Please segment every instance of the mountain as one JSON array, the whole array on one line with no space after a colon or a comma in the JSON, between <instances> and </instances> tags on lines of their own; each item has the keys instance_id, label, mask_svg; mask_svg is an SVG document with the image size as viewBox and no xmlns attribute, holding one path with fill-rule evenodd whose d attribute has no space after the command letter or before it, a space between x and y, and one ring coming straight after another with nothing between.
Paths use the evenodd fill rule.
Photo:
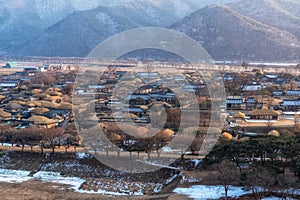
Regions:
<instances>
[{"instance_id":1,"label":"mountain","mask_svg":"<svg viewBox=\"0 0 300 200\"><path fill-rule=\"evenodd\" d=\"M15 1L0 0L0 24L1 22L0 31L0 54L4 54L7 53L7 50L18 46L24 44L24 42L32 39L40 35L47 28L58 22L66 17L70 14L78 10L83 10L95 8L99 5L99 0L87 0L83 1L79 0L46 0L48 1L40 0L13 0Z\"/></svg>"},{"instance_id":2,"label":"mountain","mask_svg":"<svg viewBox=\"0 0 300 200\"><path fill-rule=\"evenodd\" d=\"M0 8L0 25L1 23L0 30L0 53L4 51L5 48L21 44L25 40L32 37L32 35L39 34L43 31L42 27L42 23L37 13L34 12L29 8L34 5L28 3L25 7L25 5L18 1L14 2L17 4L12 3L12 1L1 1L0 4L2 5Z\"/></svg>"},{"instance_id":3,"label":"mountain","mask_svg":"<svg viewBox=\"0 0 300 200\"><path fill-rule=\"evenodd\" d=\"M110 7L107 9L113 9L114 15L123 16L125 22L128 18L130 22L134 18L135 21L145 21L138 26L160 26L165 27L170 25L199 8L212 3L226 3L238 0L84 0L86 1L78 0L13 0L15 1L0 0L0 55L9 54L14 54L21 51L23 55L27 55L25 48L29 49L30 47L35 48L33 45L27 48L28 44L38 41L43 42L43 44L38 44L37 48L52 46L48 41L42 41L47 38L52 39L49 41L56 41L55 36L64 35L68 35L67 33L59 32L55 32L56 28L60 31L64 31L62 27L58 28L62 23L70 25L74 22L74 27L76 25L80 26L80 22L75 22L73 14L77 15L81 15L80 11L84 11L94 9L99 6ZM70 31L77 35L77 31L72 31L71 27L66 27L65 31ZM46 50L48 53L43 54L43 50L39 55L51 55L50 50ZM85 15L86 18L78 21L89 21L88 17ZM63 55L73 55L73 54L64 52ZM36 51L31 49L28 55ZM76 37L72 36L76 41ZM123 32L123 29L118 30ZM74 55L79 55L76 52ZM116 32L110 32L113 34Z\"/></svg>"},{"instance_id":4,"label":"mountain","mask_svg":"<svg viewBox=\"0 0 300 200\"><path fill-rule=\"evenodd\" d=\"M212 4L224 4L239 1L237 0L127 0L122 3L123 6L133 8L131 9L137 10L147 16L156 23L160 26L169 26L177 21L190 14L196 10Z\"/></svg>"},{"instance_id":5,"label":"mountain","mask_svg":"<svg viewBox=\"0 0 300 200\"><path fill-rule=\"evenodd\" d=\"M283 9L287 10L293 15L299 18L300 16L300 11L299 13L300 7L300 1L296 0L277 0L277 2L281 7Z\"/></svg>"},{"instance_id":6,"label":"mountain","mask_svg":"<svg viewBox=\"0 0 300 200\"><path fill-rule=\"evenodd\" d=\"M260 60L267 61L289 61L299 59L300 51L298 40L296 36L286 31L267 25L245 16L237 12L226 6L208 6L191 14L170 27L188 35L200 43L215 60L249 60L256 61Z\"/></svg>"},{"instance_id":7,"label":"mountain","mask_svg":"<svg viewBox=\"0 0 300 200\"><path fill-rule=\"evenodd\" d=\"M201 44L209 53L213 59L220 60L286 61L298 61L300 57L299 49L300 31L300 2L296 0L245 0L241 1L233 0L131 0L50 0L46 1L40 0L17 0L13 1L0 0L0 54L44 56L77 56L84 57L98 44L114 34L134 28L151 26L152 27L169 27L189 35ZM216 2L219 6L209 5Z\"/></svg>"},{"instance_id":8,"label":"mountain","mask_svg":"<svg viewBox=\"0 0 300 200\"><path fill-rule=\"evenodd\" d=\"M9 49L13 54L24 55L47 56L85 56L100 42L117 33L125 31L134 28L151 26L152 27L164 27L169 26L177 21L183 16L190 13L195 10L192 6L198 3L194 0L189 0L185 1L181 0L165 0L161 1L155 0L124 1L121 5L108 7L100 6L92 10L81 11L77 11L37 35L21 45Z\"/></svg>"},{"instance_id":9,"label":"mountain","mask_svg":"<svg viewBox=\"0 0 300 200\"><path fill-rule=\"evenodd\" d=\"M282 30L285 30L291 33L300 38L300 2L297 0L292 1L280 0L244 0L239 2L229 4L228 6L241 14L251 18L262 23L275 27ZM298 10L298 12L294 11Z\"/></svg>"},{"instance_id":10,"label":"mountain","mask_svg":"<svg viewBox=\"0 0 300 200\"><path fill-rule=\"evenodd\" d=\"M132 10L125 9L118 7L103 7L101 6L95 9L86 11L77 11L58 23L45 30L41 35L18 48L16 53L20 55L51 56L85 56L100 42L115 34L127 30L144 26L153 26L147 19Z\"/></svg>"}]
</instances>

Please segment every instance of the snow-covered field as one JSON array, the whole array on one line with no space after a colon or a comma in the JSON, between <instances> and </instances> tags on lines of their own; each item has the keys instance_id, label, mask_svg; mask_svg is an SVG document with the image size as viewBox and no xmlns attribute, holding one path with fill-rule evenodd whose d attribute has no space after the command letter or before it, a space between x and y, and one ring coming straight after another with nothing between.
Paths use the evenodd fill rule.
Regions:
<instances>
[{"instance_id":1,"label":"snow-covered field","mask_svg":"<svg viewBox=\"0 0 300 200\"><path fill-rule=\"evenodd\" d=\"M15 170L0 169L0 182L17 183L19 183L27 181L32 180L32 177L28 176L30 172L29 171Z\"/></svg>"},{"instance_id":2,"label":"snow-covered field","mask_svg":"<svg viewBox=\"0 0 300 200\"><path fill-rule=\"evenodd\" d=\"M66 185L71 189L74 189L75 192L84 193L97 194L114 195L118 196L123 195L128 195L128 193L121 193L102 190L92 191L84 190L80 189L80 187L85 181L86 180L76 177L71 177L63 176L56 172L42 171L37 172L37 173L32 176L29 176L30 172L30 171L17 170L1 169L0 170L0 182L15 183L20 183L28 181L37 180L44 182L51 183L55 183L59 184ZM130 195L143 195L142 191L137 193L133 193ZM61 189L56 186L53 188L57 189Z\"/></svg>"},{"instance_id":3,"label":"snow-covered field","mask_svg":"<svg viewBox=\"0 0 300 200\"><path fill-rule=\"evenodd\" d=\"M216 199L218 199L223 196L224 196L224 190L223 186L211 186L199 185L195 185L197 186L192 186L189 188L176 188L174 191L175 193L185 195L189 197L190 198L197 200ZM240 187L232 187L234 186L230 187L228 194L228 196L234 197L238 197L244 194L247 194L252 192L250 191L245 191Z\"/></svg>"},{"instance_id":4,"label":"snow-covered field","mask_svg":"<svg viewBox=\"0 0 300 200\"><path fill-rule=\"evenodd\" d=\"M96 190L85 190L81 189L82 184L84 184L85 180L77 177L73 177L63 176L60 173L47 171L40 171L36 173L32 176L29 177L30 171L4 169L0 169L0 182L15 183L20 183L28 181L37 180L48 183L54 183L63 185L79 193L99 194L120 196L127 195L143 195L142 190L137 190L133 192L129 190L130 185L126 185L128 189L121 189L126 187L115 185L116 187L120 187L120 192L114 192L109 190L112 188L107 188L107 190L100 189ZM178 194L185 195L192 199L199 200L214 199L218 199L224 195L224 190L223 186L214 186L196 185L188 188L176 188L173 192ZM249 190L245 190L241 187L231 186L228 193L228 196L233 197L238 197L252 192ZM273 197L262 198L265 200L276 200L281 198ZM171 182L177 176L173 176L166 182ZM53 188L59 190L65 187L53 186ZM300 195L300 191L297 190L296 193ZM135 187L139 187L139 185L135 185ZM290 198L289 198L289 200L294 200ZM156 188L159 190L161 188Z\"/></svg>"},{"instance_id":5,"label":"snow-covered field","mask_svg":"<svg viewBox=\"0 0 300 200\"><path fill-rule=\"evenodd\" d=\"M282 200L282 198L276 197L266 197L264 198L260 199L262 200ZM296 199L289 198L284 199L287 200L294 200Z\"/></svg>"},{"instance_id":6,"label":"snow-covered field","mask_svg":"<svg viewBox=\"0 0 300 200\"><path fill-rule=\"evenodd\" d=\"M188 188L176 188L173 192L178 194L185 195L195 200L217 199L218 199L225 196L225 194L223 186L212 186L200 185L196 185ZM239 197L243 195L252 193L251 190L245 190L241 187L231 186L228 192L228 196L233 197ZM282 198L274 197L266 197L262 199L265 200L278 200ZM296 194L300 193L299 189L298 191L297 189ZM289 198L286 199L290 200L294 200L295 199Z\"/></svg>"}]
</instances>

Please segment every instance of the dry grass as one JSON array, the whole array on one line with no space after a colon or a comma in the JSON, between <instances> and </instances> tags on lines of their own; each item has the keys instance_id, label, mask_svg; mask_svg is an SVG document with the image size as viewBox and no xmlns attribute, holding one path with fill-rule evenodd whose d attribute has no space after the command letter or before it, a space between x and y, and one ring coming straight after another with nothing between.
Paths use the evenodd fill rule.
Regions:
<instances>
[{"instance_id":1,"label":"dry grass","mask_svg":"<svg viewBox=\"0 0 300 200\"><path fill-rule=\"evenodd\" d=\"M97 194L85 194L77 193L70 189L68 189L68 186L50 183L45 183L38 181L31 181L25 182L19 184L5 183L0 182L1 194L1 199L10 200L62 200L60 199L67 200L111 200L115 199L120 200L147 200L145 199L154 200L182 200L189 199L184 196L175 194L171 194L151 196L117 196ZM58 187L60 189L54 189Z\"/></svg>"},{"instance_id":2,"label":"dry grass","mask_svg":"<svg viewBox=\"0 0 300 200\"><path fill-rule=\"evenodd\" d=\"M57 184L43 183L39 181L29 181L31 182L26 182L18 184L0 183L1 191L1 199L10 200L16 200L14 199L23 200L51 200L58 199L71 200L79 199L84 200L91 199L99 199L104 200L113 199L117 199L121 200L129 198L116 197L100 195L82 194L76 193L71 190L67 189L67 186L62 186ZM57 186L61 188L61 190L54 189L53 186Z\"/></svg>"}]
</instances>

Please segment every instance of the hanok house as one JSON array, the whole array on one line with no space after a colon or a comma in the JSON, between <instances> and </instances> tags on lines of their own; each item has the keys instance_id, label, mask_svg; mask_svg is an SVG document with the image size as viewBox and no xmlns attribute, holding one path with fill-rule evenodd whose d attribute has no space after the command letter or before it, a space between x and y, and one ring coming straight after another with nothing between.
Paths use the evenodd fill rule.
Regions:
<instances>
[{"instance_id":1,"label":"hanok house","mask_svg":"<svg viewBox=\"0 0 300 200\"><path fill-rule=\"evenodd\" d=\"M280 97L284 95L284 91L283 90L279 90L277 91L273 91L272 94L273 97Z\"/></svg>"},{"instance_id":2,"label":"hanok house","mask_svg":"<svg viewBox=\"0 0 300 200\"><path fill-rule=\"evenodd\" d=\"M22 106L16 103L9 103L4 109L5 111L11 113L12 115L16 115L22 110Z\"/></svg>"},{"instance_id":3,"label":"hanok house","mask_svg":"<svg viewBox=\"0 0 300 200\"><path fill-rule=\"evenodd\" d=\"M18 82L14 81L8 81L6 82L1 82L0 85L0 89L4 90L17 88L18 86Z\"/></svg>"},{"instance_id":4,"label":"hanok house","mask_svg":"<svg viewBox=\"0 0 300 200\"><path fill-rule=\"evenodd\" d=\"M266 109L268 108L262 108L264 109L259 109L251 111L248 113L250 117L251 120L278 120L280 113L274 110Z\"/></svg>"},{"instance_id":5,"label":"hanok house","mask_svg":"<svg viewBox=\"0 0 300 200\"><path fill-rule=\"evenodd\" d=\"M251 97L247 99L246 102L246 110L252 110L257 108L257 104L258 104L257 100L252 97Z\"/></svg>"},{"instance_id":6,"label":"hanok house","mask_svg":"<svg viewBox=\"0 0 300 200\"><path fill-rule=\"evenodd\" d=\"M296 112L300 110L300 99L296 100L282 100L284 101L280 103L280 106L284 108L284 111Z\"/></svg>"},{"instance_id":7,"label":"hanok house","mask_svg":"<svg viewBox=\"0 0 300 200\"><path fill-rule=\"evenodd\" d=\"M57 122L55 120L47 118L47 117L35 115L35 116L30 117L27 121L32 123L36 126L46 128L51 128L56 126L57 124Z\"/></svg>"},{"instance_id":8,"label":"hanok house","mask_svg":"<svg viewBox=\"0 0 300 200\"><path fill-rule=\"evenodd\" d=\"M150 103L150 98L148 94L133 94L131 95L130 95L126 98L125 99L126 102L129 102L130 105L146 105Z\"/></svg>"},{"instance_id":9,"label":"hanok house","mask_svg":"<svg viewBox=\"0 0 300 200\"><path fill-rule=\"evenodd\" d=\"M243 103L243 99L239 98L235 99L236 98L228 98L226 101L226 108L229 110L237 110L241 109Z\"/></svg>"},{"instance_id":10,"label":"hanok house","mask_svg":"<svg viewBox=\"0 0 300 200\"><path fill-rule=\"evenodd\" d=\"M5 96L1 95L0 96L0 104L2 104L6 98Z\"/></svg>"},{"instance_id":11,"label":"hanok house","mask_svg":"<svg viewBox=\"0 0 300 200\"><path fill-rule=\"evenodd\" d=\"M236 123L240 124L245 120L246 116L245 114L241 112L237 112L236 115L235 113L233 117Z\"/></svg>"},{"instance_id":12,"label":"hanok house","mask_svg":"<svg viewBox=\"0 0 300 200\"><path fill-rule=\"evenodd\" d=\"M121 111L121 112L126 113L131 113L137 116L142 117L144 113L145 115L147 111L142 109L143 108L137 107L129 107L127 108L123 108Z\"/></svg>"},{"instance_id":13,"label":"hanok house","mask_svg":"<svg viewBox=\"0 0 300 200\"><path fill-rule=\"evenodd\" d=\"M286 93L287 96L300 96L300 90L287 90Z\"/></svg>"},{"instance_id":14,"label":"hanok house","mask_svg":"<svg viewBox=\"0 0 300 200\"><path fill-rule=\"evenodd\" d=\"M5 110L0 109L0 121L7 121L11 120L12 114L8 112L3 111Z\"/></svg>"},{"instance_id":15,"label":"hanok house","mask_svg":"<svg viewBox=\"0 0 300 200\"><path fill-rule=\"evenodd\" d=\"M242 91L260 91L262 88L263 87L259 84L255 84L251 85L246 85L242 87Z\"/></svg>"}]
</instances>

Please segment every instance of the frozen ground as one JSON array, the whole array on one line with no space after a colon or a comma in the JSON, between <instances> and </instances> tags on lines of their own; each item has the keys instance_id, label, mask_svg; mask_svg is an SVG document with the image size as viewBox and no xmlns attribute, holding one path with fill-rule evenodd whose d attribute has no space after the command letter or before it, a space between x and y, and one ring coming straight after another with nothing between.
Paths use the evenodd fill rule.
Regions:
<instances>
[{"instance_id":1,"label":"frozen ground","mask_svg":"<svg viewBox=\"0 0 300 200\"><path fill-rule=\"evenodd\" d=\"M282 200L282 198L276 197L266 197L264 198L260 199L262 200ZM297 199L289 198L284 199L287 200L295 200Z\"/></svg>"},{"instance_id":2,"label":"frozen ground","mask_svg":"<svg viewBox=\"0 0 300 200\"><path fill-rule=\"evenodd\" d=\"M218 199L223 196L224 196L224 190L223 186L209 186L201 185L197 185L189 188L176 188L174 191L175 193L185 195L189 197L190 198L197 200L216 199ZM251 191L245 191L240 187L232 187L234 186L230 187L228 194L228 196L233 197L238 197L244 194L251 193Z\"/></svg>"},{"instance_id":3,"label":"frozen ground","mask_svg":"<svg viewBox=\"0 0 300 200\"><path fill-rule=\"evenodd\" d=\"M37 172L37 173L32 176L29 176L30 172L30 171L15 170L1 169L0 170L0 182L15 183L20 183L33 180L38 180L44 182L51 183L55 183L64 185L68 185L70 189L74 189L75 192L84 193L96 194L115 195L128 195L128 193L124 193L120 192L121 193L102 190L93 191L85 190L80 189L81 185L86 181L82 179L77 177L71 177L63 176L56 172L42 171ZM142 191L141 192L133 193L130 195L143 195ZM55 189L60 189L57 185Z\"/></svg>"},{"instance_id":4,"label":"frozen ground","mask_svg":"<svg viewBox=\"0 0 300 200\"><path fill-rule=\"evenodd\" d=\"M225 192L224 191L224 187L222 186L212 186L200 185L196 185L188 188L176 188L173 192L178 194L185 195L195 200L217 199L219 199L224 196ZM250 194L252 192L249 190L245 190L241 187L230 186L228 193L228 196L233 197L239 197L246 194ZM282 198L272 197L265 197L267 198L263 198L263 200L278 200ZM300 194L300 190L296 190L295 194ZM289 198L286 199L290 200L294 200L295 199Z\"/></svg>"},{"instance_id":5,"label":"frozen ground","mask_svg":"<svg viewBox=\"0 0 300 200\"><path fill-rule=\"evenodd\" d=\"M32 177L29 176L30 171L14 170L0 169L0 182L17 183L19 183L27 181L32 180Z\"/></svg>"}]
</instances>

